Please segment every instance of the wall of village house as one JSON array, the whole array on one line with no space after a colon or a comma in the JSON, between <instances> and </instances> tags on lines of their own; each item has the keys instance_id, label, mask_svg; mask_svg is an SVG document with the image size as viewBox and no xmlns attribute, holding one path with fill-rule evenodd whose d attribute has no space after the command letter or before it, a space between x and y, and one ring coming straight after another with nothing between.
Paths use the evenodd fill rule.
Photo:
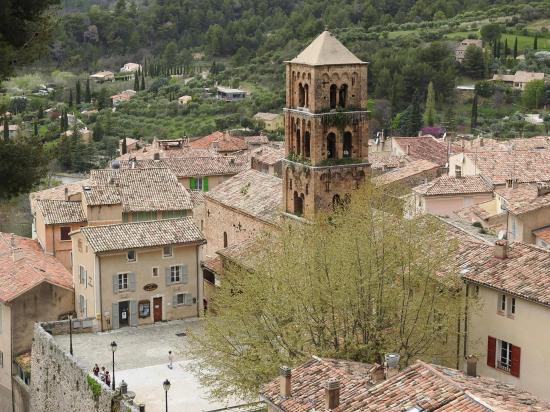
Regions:
<instances>
[{"instance_id":1,"label":"wall of village house","mask_svg":"<svg viewBox=\"0 0 550 412\"><path fill-rule=\"evenodd\" d=\"M207 241L205 255L209 257L214 257L216 251L224 248L224 233L227 233L227 247L254 237L263 231L269 231L273 230L273 226L266 222L241 212L224 206L206 197L205 198L205 208L206 212L204 222L204 229L203 233Z\"/></svg>"},{"instance_id":2,"label":"wall of village house","mask_svg":"<svg viewBox=\"0 0 550 412\"><path fill-rule=\"evenodd\" d=\"M88 225L92 226L95 225L102 225L120 223L122 222L122 205L103 205L99 206L87 206L87 213Z\"/></svg>"},{"instance_id":3,"label":"wall of village house","mask_svg":"<svg viewBox=\"0 0 550 412\"><path fill-rule=\"evenodd\" d=\"M519 215L508 214L508 221L509 239L511 240L520 241L529 244L535 244L536 239L532 231L550 224L550 208L546 208L542 207L531 212ZM515 236L512 231L515 224Z\"/></svg>"},{"instance_id":4,"label":"wall of village house","mask_svg":"<svg viewBox=\"0 0 550 412\"><path fill-rule=\"evenodd\" d=\"M488 376L513 385L521 389L526 390L545 400L550 401L547 375L549 367L550 351L550 329L546 327L550 318L550 308L516 297L516 311L512 318L497 313L499 294L502 292L479 286L479 304L470 310L467 355L474 354L479 358L477 365L477 373L482 376ZM520 365L520 378L515 377L508 373L491 367L487 365L487 354L488 336L503 340L521 348ZM474 290L476 286L470 285L470 291Z\"/></svg>"},{"instance_id":5,"label":"wall of village house","mask_svg":"<svg viewBox=\"0 0 550 412\"><path fill-rule=\"evenodd\" d=\"M13 301L11 306L12 322L12 330L13 352L15 356L27 351L31 348L33 329L34 322L57 320L60 315L71 313L74 311L74 294L72 290L66 289L47 283L42 283L19 297Z\"/></svg>"},{"instance_id":6,"label":"wall of village house","mask_svg":"<svg viewBox=\"0 0 550 412\"><path fill-rule=\"evenodd\" d=\"M111 320L113 303L124 301L141 301L146 300L150 302L150 315L145 318L138 318L138 325L154 323L153 312L153 298L162 297L162 320L169 320L199 316L199 310L202 305L202 273L198 267L201 257L200 247L195 245L175 245L173 249L172 257L162 257L162 247L142 249L136 249L137 258L135 262L127 262L126 251L120 253L100 254L101 294L103 315L103 330L111 329ZM165 268L173 265L187 265L188 273L188 281L186 284L166 285ZM113 277L120 273L129 273L134 273L136 281L135 291L126 291L114 293L113 288ZM173 302L173 296L180 293L189 293L194 300L193 304L174 307ZM144 291L144 285L157 284L157 289L150 291ZM159 267L158 276L153 276L153 267ZM110 316L105 316L108 311Z\"/></svg>"},{"instance_id":7,"label":"wall of village house","mask_svg":"<svg viewBox=\"0 0 550 412\"><path fill-rule=\"evenodd\" d=\"M32 347L31 386L31 411L36 412L68 411L75 412L111 412L120 409L112 409L114 393L109 387L97 380L101 389L99 394L96 398L87 382L88 372L82 368L76 363L76 359L61 348L50 334L46 332L40 324L35 324Z\"/></svg>"},{"instance_id":8,"label":"wall of village house","mask_svg":"<svg viewBox=\"0 0 550 412\"><path fill-rule=\"evenodd\" d=\"M12 395L11 390L12 386L11 375L11 361L12 357L11 344L11 308L4 304L0 303L0 325L1 329L0 336L0 350L3 355L3 367L0 368L0 411L7 411L11 410L12 404Z\"/></svg>"},{"instance_id":9,"label":"wall of village house","mask_svg":"<svg viewBox=\"0 0 550 412\"><path fill-rule=\"evenodd\" d=\"M461 176L470 176L479 174L479 170L477 170L475 164L470 157L475 155L473 154L468 155L470 156L466 156L462 153L458 153L460 154L453 155L449 157L449 170L448 174L452 177L456 177L457 166L461 168Z\"/></svg>"},{"instance_id":10,"label":"wall of village house","mask_svg":"<svg viewBox=\"0 0 550 412\"><path fill-rule=\"evenodd\" d=\"M71 235L73 260L74 264L72 271L73 277L75 308L76 316L81 319L100 316L100 310L95 286L99 283L99 272L96 263L96 257L91 248L88 244L83 234L79 232ZM81 284L80 275L80 266L83 266L86 271L86 282ZM85 309L80 307L80 298L81 294L84 298L85 302Z\"/></svg>"},{"instance_id":11,"label":"wall of village house","mask_svg":"<svg viewBox=\"0 0 550 412\"><path fill-rule=\"evenodd\" d=\"M35 214L34 220L34 224L37 238L43 250L47 253L53 253L53 239L51 233L48 233L48 227L45 225L43 216L41 212L37 210Z\"/></svg>"},{"instance_id":12,"label":"wall of village house","mask_svg":"<svg viewBox=\"0 0 550 412\"><path fill-rule=\"evenodd\" d=\"M427 213L442 216L449 216L454 212L467 207L492 200L492 193L484 193L482 194L477 194L467 195L459 194L455 196L429 196L415 195L416 204L421 213Z\"/></svg>"}]
</instances>

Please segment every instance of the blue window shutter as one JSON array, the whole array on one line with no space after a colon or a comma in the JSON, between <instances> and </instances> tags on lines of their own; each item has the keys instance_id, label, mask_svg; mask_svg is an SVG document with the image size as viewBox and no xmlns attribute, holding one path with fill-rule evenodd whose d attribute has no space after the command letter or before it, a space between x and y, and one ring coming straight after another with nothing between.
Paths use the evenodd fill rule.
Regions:
<instances>
[{"instance_id":1,"label":"blue window shutter","mask_svg":"<svg viewBox=\"0 0 550 412\"><path fill-rule=\"evenodd\" d=\"M118 275L113 275L112 280L113 278L113 293L118 293Z\"/></svg>"},{"instance_id":2,"label":"blue window shutter","mask_svg":"<svg viewBox=\"0 0 550 412\"><path fill-rule=\"evenodd\" d=\"M166 267L165 270L165 274L166 286L172 285L171 284L171 271L170 267Z\"/></svg>"},{"instance_id":3,"label":"blue window shutter","mask_svg":"<svg viewBox=\"0 0 550 412\"><path fill-rule=\"evenodd\" d=\"M112 310L111 321L112 329L118 329L119 327L119 304L117 303L113 303L112 306Z\"/></svg>"},{"instance_id":4,"label":"blue window shutter","mask_svg":"<svg viewBox=\"0 0 550 412\"><path fill-rule=\"evenodd\" d=\"M187 269L187 265L180 265L180 275L181 283L188 283L188 276Z\"/></svg>"},{"instance_id":5,"label":"blue window shutter","mask_svg":"<svg viewBox=\"0 0 550 412\"><path fill-rule=\"evenodd\" d=\"M128 287L129 291L134 292L136 289L136 281L135 274L133 273L128 273Z\"/></svg>"},{"instance_id":6,"label":"blue window shutter","mask_svg":"<svg viewBox=\"0 0 550 412\"><path fill-rule=\"evenodd\" d=\"M129 321L129 325L132 326L138 326L138 314L137 301L133 300L129 302L129 317L130 315Z\"/></svg>"}]
</instances>

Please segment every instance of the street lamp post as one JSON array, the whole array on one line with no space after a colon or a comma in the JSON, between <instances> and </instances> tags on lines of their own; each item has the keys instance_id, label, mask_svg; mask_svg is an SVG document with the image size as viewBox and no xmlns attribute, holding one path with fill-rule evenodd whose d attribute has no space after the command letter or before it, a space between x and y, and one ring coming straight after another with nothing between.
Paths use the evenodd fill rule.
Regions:
<instances>
[{"instance_id":1,"label":"street lamp post","mask_svg":"<svg viewBox=\"0 0 550 412\"><path fill-rule=\"evenodd\" d=\"M170 389L170 385L171 385L169 380L167 378L163 383L163 385L165 393L165 404L166 412L168 412L168 402L167 398L168 390Z\"/></svg>"},{"instance_id":2,"label":"street lamp post","mask_svg":"<svg viewBox=\"0 0 550 412\"><path fill-rule=\"evenodd\" d=\"M114 359L115 352L117 348L117 345L115 341L112 341L110 345L112 352L112 389L115 390L115 357Z\"/></svg>"},{"instance_id":3,"label":"street lamp post","mask_svg":"<svg viewBox=\"0 0 550 412\"><path fill-rule=\"evenodd\" d=\"M72 332L72 315L69 315L69 323L70 341L70 354L73 355L73 349Z\"/></svg>"}]
</instances>

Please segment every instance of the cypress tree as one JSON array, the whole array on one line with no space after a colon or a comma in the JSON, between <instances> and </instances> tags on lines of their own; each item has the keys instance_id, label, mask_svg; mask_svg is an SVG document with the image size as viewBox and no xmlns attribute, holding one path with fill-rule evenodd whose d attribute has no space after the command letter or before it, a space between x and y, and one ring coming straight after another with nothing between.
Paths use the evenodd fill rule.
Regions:
<instances>
[{"instance_id":1,"label":"cypress tree","mask_svg":"<svg viewBox=\"0 0 550 412\"><path fill-rule=\"evenodd\" d=\"M34 136L38 136L38 124L36 120L35 119L34 126Z\"/></svg>"},{"instance_id":2,"label":"cypress tree","mask_svg":"<svg viewBox=\"0 0 550 412\"><path fill-rule=\"evenodd\" d=\"M500 58L501 56L501 44L500 40L498 40L497 45L497 57Z\"/></svg>"},{"instance_id":3,"label":"cypress tree","mask_svg":"<svg viewBox=\"0 0 550 412\"><path fill-rule=\"evenodd\" d=\"M69 99L68 103L69 107L72 107L73 105L73 98L72 89L71 87L69 95Z\"/></svg>"},{"instance_id":4,"label":"cypress tree","mask_svg":"<svg viewBox=\"0 0 550 412\"><path fill-rule=\"evenodd\" d=\"M516 59L518 54L518 41L517 36L515 37L514 46L513 55L514 59Z\"/></svg>"},{"instance_id":5,"label":"cypress tree","mask_svg":"<svg viewBox=\"0 0 550 412\"><path fill-rule=\"evenodd\" d=\"M63 132L64 130L64 111L63 108L59 118L60 122L60 131Z\"/></svg>"},{"instance_id":6,"label":"cypress tree","mask_svg":"<svg viewBox=\"0 0 550 412\"><path fill-rule=\"evenodd\" d=\"M417 91L414 92L412 103L410 107L410 117L407 123L407 136L416 136L418 132L422 127L422 115L420 107L420 99Z\"/></svg>"},{"instance_id":7,"label":"cypress tree","mask_svg":"<svg viewBox=\"0 0 550 412\"><path fill-rule=\"evenodd\" d=\"M8 142L9 140L9 124L8 119L5 115L4 118L3 131L3 135L4 141Z\"/></svg>"},{"instance_id":8,"label":"cypress tree","mask_svg":"<svg viewBox=\"0 0 550 412\"><path fill-rule=\"evenodd\" d=\"M141 84L140 86L141 90L145 90L145 77L144 72L142 72L141 77Z\"/></svg>"},{"instance_id":9,"label":"cypress tree","mask_svg":"<svg viewBox=\"0 0 550 412\"><path fill-rule=\"evenodd\" d=\"M428 88L424 118L424 122L429 126L433 126L435 122L435 111L436 113L435 104L435 94L434 89L433 82L430 81Z\"/></svg>"},{"instance_id":10,"label":"cypress tree","mask_svg":"<svg viewBox=\"0 0 550 412\"><path fill-rule=\"evenodd\" d=\"M75 98L76 100L76 104L77 106L81 104L81 87L80 80L77 80L76 85L76 94Z\"/></svg>"},{"instance_id":11,"label":"cypress tree","mask_svg":"<svg viewBox=\"0 0 550 412\"><path fill-rule=\"evenodd\" d=\"M533 45L533 49L536 50L538 49L538 36L536 33L534 38Z\"/></svg>"},{"instance_id":12,"label":"cypress tree","mask_svg":"<svg viewBox=\"0 0 550 412\"><path fill-rule=\"evenodd\" d=\"M126 139L124 136L122 140L121 154L123 155L127 153L127 144Z\"/></svg>"},{"instance_id":13,"label":"cypress tree","mask_svg":"<svg viewBox=\"0 0 550 412\"><path fill-rule=\"evenodd\" d=\"M86 85L84 99L85 102L87 103L91 102L91 94L89 78L88 80L87 78Z\"/></svg>"},{"instance_id":14,"label":"cypress tree","mask_svg":"<svg viewBox=\"0 0 550 412\"><path fill-rule=\"evenodd\" d=\"M478 110L478 97L476 92L474 96L472 104L471 121L471 130L473 133L473 130L477 128Z\"/></svg>"},{"instance_id":15,"label":"cypress tree","mask_svg":"<svg viewBox=\"0 0 550 412\"><path fill-rule=\"evenodd\" d=\"M137 72L135 72L134 75L134 91L138 92L140 90L139 85L139 81Z\"/></svg>"},{"instance_id":16,"label":"cypress tree","mask_svg":"<svg viewBox=\"0 0 550 412\"><path fill-rule=\"evenodd\" d=\"M507 38L505 38L504 49L504 58L506 59L508 56L508 49Z\"/></svg>"},{"instance_id":17,"label":"cypress tree","mask_svg":"<svg viewBox=\"0 0 550 412\"><path fill-rule=\"evenodd\" d=\"M38 110L37 117L38 119L42 119L44 115L44 113L42 105L40 105Z\"/></svg>"},{"instance_id":18,"label":"cypress tree","mask_svg":"<svg viewBox=\"0 0 550 412\"><path fill-rule=\"evenodd\" d=\"M142 76L144 74L147 74L147 59L145 56L143 66Z\"/></svg>"}]
</instances>

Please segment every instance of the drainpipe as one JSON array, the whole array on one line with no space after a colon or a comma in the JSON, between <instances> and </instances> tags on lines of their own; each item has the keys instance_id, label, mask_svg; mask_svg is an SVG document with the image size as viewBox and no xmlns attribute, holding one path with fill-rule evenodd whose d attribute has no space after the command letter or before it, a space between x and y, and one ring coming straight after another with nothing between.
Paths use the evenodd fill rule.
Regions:
<instances>
[{"instance_id":1,"label":"drainpipe","mask_svg":"<svg viewBox=\"0 0 550 412\"><path fill-rule=\"evenodd\" d=\"M200 284L198 283L203 283L198 281L202 280L202 277L198 275L201 273L199 272L200 268L199 261L199 252L200 244L196 246L196 258L197 288L197 316L200 317L201 312L200 307L201 303L200 288Z\"/></svg>"},{"instance_id":2,"label":"drainpipe","mask_svg":"<svg viewBox=\"0 0 550 412\"><path fill-rule=\"evenodd\" d=\"M101 285L102 287L101 280L101 264L100 257L101 256L97 255L98 275L99 284L98 287L99 298L100 312L100 320L99 318L100 323L100 327L102 332L104 331L103 324L103 320L102 299L102 292ZM111 320L113 315L111 313Z\"/></svg>"},{"instance_id":3,"label":"drainpipe","mask_svg":"<svg viewBox=\"0 0 550 412\"><path fill-rule=\"evenodd\" d=\"M13 358L14 360L13 351L14 347L13 342L14 331L12 330L14 329L13 324L13 308L14 307L10 306L10 334L11 332L10 341L10 360L9 358L10 366L10 382L11 394L12 408L12 412L16 412L15 409L14 391L13 386L13 362L14 364ZM3 317L3 312L2 315Z\"/></svg>"},{"instance_id":4,"label":"drainpipe","mask_svg":"<svg viewBox=\"0 0 550 412\"><path fill-rule=\"evenodd\" d=\"M464 323L464 357L466 360L467 352L467 345L468 323L468 309L469 287L469 283L465 282L466 285L465 298Z\"/></svg>"}]
</instances>

